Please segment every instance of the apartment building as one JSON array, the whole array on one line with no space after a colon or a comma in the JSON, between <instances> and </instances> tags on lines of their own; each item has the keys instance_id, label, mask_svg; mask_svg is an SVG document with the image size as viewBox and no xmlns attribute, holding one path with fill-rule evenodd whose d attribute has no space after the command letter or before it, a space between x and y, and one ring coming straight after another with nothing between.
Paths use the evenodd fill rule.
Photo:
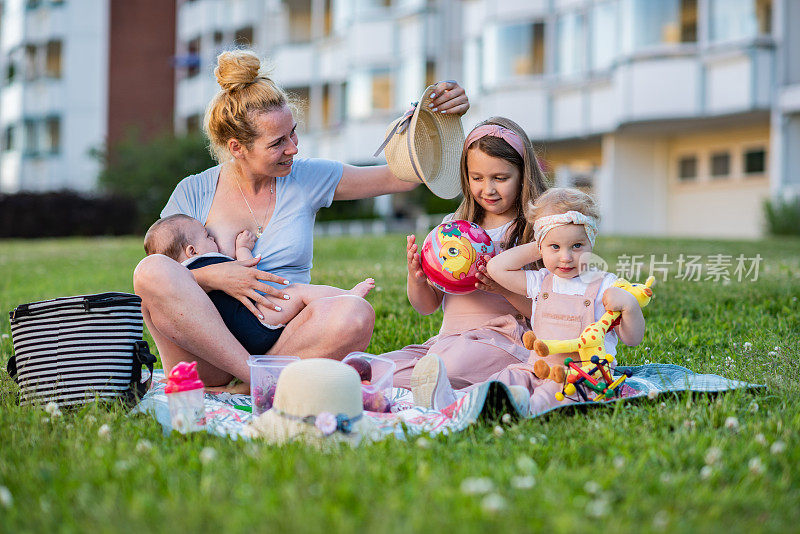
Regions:
<instances>
[{"instance_id":1,"label":"apartment building","mask_svg":"<svg viewBox=\"0 0 800 534\"><path fill-rule=\"evenodd\" d=\"M171 61L174 54L175 8L174 3L157 0L3 0L0 6L0 192L55 190L65 188L84 191L95 190L101 164L91 152L114 144L134 131L143 138L171 129L174 98L174 76Z\"/></svg>"}]
</instances>

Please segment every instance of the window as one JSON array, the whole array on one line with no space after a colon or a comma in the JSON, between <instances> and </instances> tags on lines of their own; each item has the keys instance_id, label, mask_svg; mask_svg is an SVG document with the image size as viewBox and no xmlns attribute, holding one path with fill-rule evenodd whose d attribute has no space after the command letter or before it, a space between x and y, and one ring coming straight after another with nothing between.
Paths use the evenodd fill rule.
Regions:
<instances>
[{"instance_id":1,"label":"window","mask_svg":"<svg viewBox=\"0 0 800 534\"><path fill-rule=\"evenodd\" d=\"M750 38L771 33L772 0L711 0L710 11L710 40L717 42Z\"/></svg>"},{"instance_id":2,"label":"window","mask_svg":"<svg viewBox=\"0 0 800 534\"><path fill-rule=\"evenodd\" d=\"M717 152L711 154L711 176L714 178L720 178L727 177L730 173L730 154L727 152Z\"/></svg>"},{"instance_id":3,"label":"window","mask_svg":"<svg viewBox=\"0 0 800 534\"><path fill-rule=\"evenodd\" d=\"M694 181L697 177L697 156L687 156L679 159L678 166L678 177L680 181Z\"/></svg>"},{"instance_id":4,"label":"window","mask_svg":"<svg viewBox=\"0 0 800 534\"><path fill-rule=\"evenodd\" d=\"M17 74L17 70L16 63L14 59L10 59L7 65L5 75L5 84L8 85L12 84L15 80Z\"/></svg>"},{"instance_id":5,"label":"window","mask_svg":"<svg viewBox=\"0 0 800 534\"><path fill-rule=\"evenodd\" d=\"M249 47L253 46L253 27L249 27L241 28L235 32L235 36L234 40L236 45L242 46Z\"/></svg>"},{"instance_id":6,"label":"window","mask_svg":"<svg viewBox=\"0 0 800 534\"><path fill-rule=\"evenodd\" d=\"M224 41L224 37L223 32L219 31L214 31L213 34L213 42L215 46L221 45Z\"/></svg>"},{"instance_id":7,"label":"window","mask_svg":"<svg viewBox=\"0 0 800 534\"><path fill-rule=\"evenodd\" d=\"M591 13L591 49L590 53L591 61L591 68L595 70L605 69L611 66L617 54L617 4L608 2L593 6Z\"/></svg>"},{"instance_id":8,"label":"window","mask_svg":"<svg viewBox=\"0 0 800 534\"><path fill-rule=\"evenodd\" d=\"M516 78L543 74L545 53L544 26L543 21L534 23L518 24L491 28L487 33L485 41L485 49L486 59L483 64L487 67L486 77L488 81L502 81Z\"/></svg>"},{"instance_id":9,"label":"window","mask_svg":"<svg viewBox=\"0 0 800 534\"><path fill-rule=\"evenodd\" d=\"M186 133L195 133L199 131L202 118L200 114L194 114L186 118L185 126L186 124Z\"/></svg>"},{"instance_id":10,"label":"window","mask_svg":"<svg viewBox=\"0 0 800 534\"><path fill-rule=\"evenodd\" d=\"M576 13L571 13L559 18L557 24L557 33L558 37L557 50L557 70L559 74L568 76L578 74L584 70L585 44L585 24L583 15Z\"/></svg>"},{"instance_id":11,"label":"window","mask_svg":"<svg viewBox=\"0 0 800 534\"><path fill-rule=\"evenodd\" d=\"M38 51L36 46L32 45L25 45L25 79L29 81L37 79L39 76Z\"/></svg>"},{"instance_id":12,"label":"window","mask_svg":"<svg viewBox=\"0 0 800 534\"><path fill-rule=\"evenodd\" d=\"M766 170L766 151L762 148L758 148L756 149L749 149L744 152L744 171L746 175L763 174Z\"/></svg>"},{"instance_id":13,"label":"window","mask_svg":"<svg viewBox=\"0 0 800 534\"><path fill-rule=\"evenodd\" d=\"M431 60L427 60L425 66L425 88L437 82L436 71L436 66L435 62Z\"/></svg>"},{"instance_id":14,"label":"window","mask_svg":"<svg viewBox=\"0 0 800 534\"><path fill-rule=\"evenodd\" d=\"M60 78L62 74L62 45L61 41L49 41L46 46L46 59L45 72L48 77L56 78Z\"/></svg>"},{"instance_id":15,"label":"window","mask_svg":"<svg viewBox=\"0 0 800 534\"><path fill-rule=\"evenodd\" d=\"M671 44L697 42L697 0L660 0L656 2L649 0L624 0L625 29L624 44L627 51L637 51L665 44Z\"/></svg>"},{"instance_id":16,"label":"window","mask_svg":"<svg viewBox=\"0 0 800 534\"><path fill-rule=\"evenodd\" d=\"M43 121L44 131L44 144L43 148L46 153L55 154L60 151L60 141L61 137L60 126L60 117L49 117Z\"/></svg>"},{"instance_id":17,"label":"window","mask_svg":"<svg viewBox=\"0 0 800 534\"><path fill-rule=\"evenodd\" d=\"M2 148L3 151L10 151L15 149L15 129L13 125L6 127L3 133Z\"/></svg>"},{"instance_id":18,"label":"window","mask_svg":"<svg viewBox=\"0 0 800 534\"><path fill-rule=\"evenodd\" d=\"M309 42L311 38L312 23L311 10L311 0L296 0L292 2L292 6L289 10L289 43L302 43Z\"/></svg>"},{"instance_id":19,"label":"window","mask_svg":"<svg viewBox=\"0 0 800 534\"><path fill-rule=\"evenodd\" d=\"M372 74L372 107L376 110L390 110L393 106L392 81L390 68L375 69Z\"/></svg>"},{"instance_id":20,"label":"window","mask_svg":"<svg viewBox=\"0 0 800 534\"><path fill-rule=\"evenodd\" d=\"M196 76L200 71L200 43L201 45L200 36L187 43L186 67L186 76L189 78Z\"/></svg>"},{"instance_id":21,"label":"window","mask_svg":"<svg viewBox=\"0 0 800 534\"><path fill-rule=\"evenodd\" d=\"M36 121L30 120L24 120L24 154L27 156L33 156L38 155L39 151L38 140L38 125Z\"/></svg>"}]
</instances>

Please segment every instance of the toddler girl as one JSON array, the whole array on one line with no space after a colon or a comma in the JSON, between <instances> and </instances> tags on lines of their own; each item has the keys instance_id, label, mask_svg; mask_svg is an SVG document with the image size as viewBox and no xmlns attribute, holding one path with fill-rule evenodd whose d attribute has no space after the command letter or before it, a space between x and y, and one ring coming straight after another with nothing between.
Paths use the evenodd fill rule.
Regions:
<instances>
[{"instance_id":1,"label":"toddler girl","mask_svg":"<svg viewBox=\"0 0 800 534\"><path fill-rule=\"evenodd\" d=\"M529 329L531 302L525 295L511 292L494 282L483 266L478 275L477 291L464 295L445 294L430 285L421 267L419 249L414 234L407 237L407 295L414 309L424 316L433 313L441 306L443 310L443 321L439 334L418 345L412 345L383 355L394 360L398 366L393 380L396 387L412 388L415 404L441 409L455 400L450 387L461 388L484 381L490 376L512 364L526 361L529 353L520 343L521 335ZM461 156L461 185L464 199L455 214L448 215L444 220L463 219L478 224L485 229L498 249L503 250L533 240L533 226L525 220L522 207L532 201L547 188L529 139L521 127L509 119L495 117L482 122L467 136Z\"/></svg>"},{"instance_id":2,"label":"toddler girl","mask_svg":"<svg viewBox=\"0 0 800 534\"><path fill-rule=\"evenodd\" d=\"M639 344L643 338L645 325L641 309L633 295L612 285L616 279L615 274L585 270L595 242L599 214L593 199L588 195L576 189L557 188L548 190L533 203L528 214L529 221L533 223L535 241L509 250L488 261L487 270L493 279L509 290L532 298L533 333L540 339L576 339L589 324L601 318L605 311L621 311L620 324L606 335L605 348L609 354L615 355L618 338L630 347ZM511 385L524 386L530 394L530 411L535 414L557 405L554 395L561 390L562 384L537 378L533 372L533 362L540 358L532 353L529 362L510 366L490 378ZM544 269L522 271L522 267L540 256L544 264ZM566 354L550 354L545 359L549 366L562 365Z\"/></svg>"}]
</instances>

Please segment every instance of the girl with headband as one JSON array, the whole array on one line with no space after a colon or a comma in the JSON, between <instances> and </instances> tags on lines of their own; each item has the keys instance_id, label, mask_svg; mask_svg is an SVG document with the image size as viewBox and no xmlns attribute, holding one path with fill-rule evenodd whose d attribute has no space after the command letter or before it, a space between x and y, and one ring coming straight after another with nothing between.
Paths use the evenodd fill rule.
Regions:
<instances>
[{"instance_id":1,"label":"girl with headband","mask_svg":"<svg viewBox=\"0 0 800 534\"><path fill-rule=\"evenodd\" d=\"M384 355L397 363L394 386L413 389L415 404L441 409L456 400L451 387L462 388L481 382L510 365L527 361L529 352L521 343L521 335L530 328L531 301L527 296L506 289L494 281L483 268L478 277L477 290L467 295L444 294L429 284L420 264L419 248L414 235L407 236L407 293L411 305L422 315L432 314L442 306L443 319L439 334L418 345L412 345ZM456 212L445 217L444 221L461 219L476 223L484 228L501 251L533 241L533 225L525 219L523 208L546 190L545 180L529 139L521 127L509 119L495 117L482 122L467 136L461 155L461 184L463 199Z\"/></svg>"}]
</instances>

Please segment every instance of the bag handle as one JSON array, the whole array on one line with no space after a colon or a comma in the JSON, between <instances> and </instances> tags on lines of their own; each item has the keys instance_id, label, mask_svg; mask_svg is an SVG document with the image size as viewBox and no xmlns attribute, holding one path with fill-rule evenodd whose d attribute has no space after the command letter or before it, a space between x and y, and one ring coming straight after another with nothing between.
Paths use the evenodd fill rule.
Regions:
<instances>
[{"instance_id":1,"label":"bag handle","mask_svg":"<svg viewBox=\"0 0 800 534\"><path fill-rule=\"evenodd\" d=\"M17 382L17 370L16 359L15 355L12 355L7 362L6 369L9 376Z\"/></svg>"},{"instance_id":2,"label":"bag handle","mask_svg":"<svg viewBox=\"0 0 800 534\"><path fill-rule=\"evenodd\" d=\"M148 343L142 339L134 343L134 349L131 380L133 393L138 401L149 389L151 384L153 373L153 367L157 359L150 351ZM142 380L142 365L146 366L149 374L144 382Z\"/></svg>"}]
</instances>

